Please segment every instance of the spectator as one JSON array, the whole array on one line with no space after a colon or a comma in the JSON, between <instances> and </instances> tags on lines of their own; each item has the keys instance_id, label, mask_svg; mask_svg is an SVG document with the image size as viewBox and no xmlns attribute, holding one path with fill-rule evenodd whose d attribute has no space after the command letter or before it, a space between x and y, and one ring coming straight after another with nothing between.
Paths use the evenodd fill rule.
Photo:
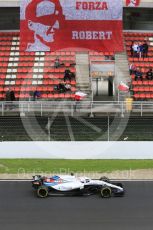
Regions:
<instances>
[{"instance_id":1,"label":"spectator","mask_svg":"<svg viewBox=\"0 0 153 230\"><path fill-rule=\"evenodd\" d=\"M136 70L136 67L132 62L129 67L130 75L135 74Z\"/></svg>"},{"instance_id":2,"label":"spectator","mask_svg":"<svg viewBox=\"0 0 153 230\"><path fill-rule=\"evenodd\" d=\"M69 84L65 84L65 87L67 91L70 91L71 89L71 85Z\"/></svg>"},{"instance_id":3,"label":"spectator","mask_svg":"<svg viewBox=\"0 0 153 230\"><path fill-rule=\"evenodd\" d=\"M6 90L5 100L7 101L11 101L11 97L10 90L8 87Z\"/></svg>"},{"instance_id":4,"label":"spectator","mask_svg":"<svg viewBox=\"0 0 153 230\"><path fill-rule=\"evenodd\" d=\"M11 92L9 88L7 88L6 91L5 99L6 101L5 108L6 110L9 109L7 110L11 109L11 104L9 103L11 100L11 93L9 92Z\"/></svg>"},{"instance_id":5,"label":"spectator","mask_svg":"<svg viewBox=\"0 0 153 230\"><path fill-rule=\"evenodd\" d=\"M54 64L55 69L56 68L59 68L60 66L60 62L59 57L56 57Z\"/></svg>"},{"instance_id":6,"label":"spectator","mask_svg":"<svg viewBox=\"0 0 153 230\"><path fill-rule=\"evenodd\" d=\"M144 47L142 43L139 43L138 48L139 59L140 58L141 58L144 51Z\"/></svg>"},{"instance_id":7,"label":"spectator","mask_svg":"<svg viewBox=\"0 0 153 230\"><path fill-rule=\"evenodd\" d=\"M134 42L136 43L133 43L133 47L132 45L133 51L133 55L134 57L138 57L138 43Z\"/></svg>"},{"instance_id":8,"label":"spectator","mask_svg":"<svg viewBox=\"0 0 153 230\"><path fill-rule=\"evenodd\" d=\"M10 93L10 97L11 101L15 101L16 100L15 95L13 90L11 90Z\"/></svg>"},{"instance_id":9,"label":"spectator","mask_svg":"<svg viewBox=\"0 0 153 230\"><path fill-rule=\"evenodd\" d=\"M133 52L134 54L133 50L133 46L134 42L132 42L130 46L131 57L133 57Z\"/></svg>"},{"instance_id":10,"label":"spectator","mask_svg":"<svg viewBox=\"0 0 153 230\"><path fill-rule=\"evenodd\" d=\"M67 80L71 81L71 71L67 68L64 73L64 82Z\"/></svg>"},{"instance_id":11,"label":"spectator","mask_svg":"<svg viewBox=\"0 0 153 230\"><path fill-rule=\"evenodd\" d=\"M64 63L61 63L59 57L56 57L54 64L55 69L56 68L60 68L58 67L64 66Z\"/></svg>"},{"instance_id":12,"label":"spectator","mask_svg":"<svg viewBox=\"0 0 153 230\"><path fill-rule=\"evenodd\" d=\"M71 90L71 85L70 84L66 84L62 82L61 82L56 86L53 88L60 93L63 93Z\"/></svg>"},{"instance_id":13,"label":"spectator","mask_svg":"<svg viewBox=\"0 0 153 230\"><path fill-rule=\"evenodd\" d=\"M149 49L147 42L145 41L143 45L143 58L148 57L148 47Z\"/></svg>"},{"instance_id":14,"label":"spectator","mask_svg":"<svg viewBox=\"0 0 153 230\"><path fill-rule=\"evenodd\" d=\"M152 69L148 69L150 70L146 73L146 78L149 80L153 80L153 73Z\"/></svg>"},{"instance_id":15,"label":"spectator","mask_svg":"<svg viewBox=\"0 0 153 230\"><path fill-rule=\"evenodd\" d=\"M34 92L33 99L34 97L34 101L39 98L40 98L41 95L39 91L36 89Z\"/></svg>"},{"instance_id":16,"label":"spectator","mask_svg":"<svg viewBox=\"0 0 153 230\"><path fill-rule=\"evenodd\" d=\"M135 73L135 78L136 82L137 80L141 80L142 82L142 71L141 73L140 68L137 68L136 72Z\"/></svg>"}]
</instances>

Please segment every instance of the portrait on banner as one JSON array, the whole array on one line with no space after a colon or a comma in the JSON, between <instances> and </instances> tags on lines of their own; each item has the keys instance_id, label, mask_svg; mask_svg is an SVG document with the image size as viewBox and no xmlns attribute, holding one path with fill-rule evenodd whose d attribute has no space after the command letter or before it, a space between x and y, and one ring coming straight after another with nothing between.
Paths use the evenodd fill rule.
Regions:
<instances>
[{"instance_id":1,"label":"portrait on banner","mask_svg":"<svg viewBox=\"0 0 153 230\"><path fill-rule=\"evenodd\" d=\"M20 36L21 40L20 45L20 50L30 52L42 51L45 52L60 50L67 48L75 49L80 48L87 50L112 51L123 51L122 23L123 9L122 0L86 0L82 1L78 0L21 0L20 7Z\"/></svg>"}]
</instances>

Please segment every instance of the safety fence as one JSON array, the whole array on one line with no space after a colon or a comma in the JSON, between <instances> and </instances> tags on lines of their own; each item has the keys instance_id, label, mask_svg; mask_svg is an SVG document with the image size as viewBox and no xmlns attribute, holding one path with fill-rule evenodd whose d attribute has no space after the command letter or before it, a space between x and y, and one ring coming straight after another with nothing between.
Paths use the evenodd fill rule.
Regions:
<instances>
[{"instance_id":1,"label":"safety fence","mask_svg":"<svg viewBox=\"0 0 153 230\"><path fill-rule=\"evenodd\" d=\"M126 114L133 113L137 113L137 114L142 116L146 114L147 113L153 113L153 102L139 101L141 102L133 102L130 99L126 101L75 101L77 102L69 101L17 101L13 102L3 101L0 102L0 115L3 116L11 114L12 115L17 113L22 114L29 114L38 113L36 114L42 116L49 113L56 113L54 114L63 113L67 113L72 115L70 116L77 115L85 115L89 114L90 115L108 113L119 113L122 117Z\"/></svg>"}]
</instances>

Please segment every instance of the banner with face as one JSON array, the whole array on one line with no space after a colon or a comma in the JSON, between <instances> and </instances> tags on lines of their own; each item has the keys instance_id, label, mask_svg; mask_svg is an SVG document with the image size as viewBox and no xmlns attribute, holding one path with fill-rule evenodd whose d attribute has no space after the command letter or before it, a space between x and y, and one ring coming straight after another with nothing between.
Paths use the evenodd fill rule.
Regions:
<instances>
[{"instance_id":1,"label":"banner with face","mask_svg":"<svg viewBox=\"0 0 153 230\"><path fill-rule=\"evenodd\" d=\"M67 48L76 50L79 48L87 50L109 51L114 52L123 50L122 27L122 0L21 0L20 17L21 21L20 26L20 32L21 42L20 49L26 51L50 51L61 50Z\"/></svg>"}]
</instances>

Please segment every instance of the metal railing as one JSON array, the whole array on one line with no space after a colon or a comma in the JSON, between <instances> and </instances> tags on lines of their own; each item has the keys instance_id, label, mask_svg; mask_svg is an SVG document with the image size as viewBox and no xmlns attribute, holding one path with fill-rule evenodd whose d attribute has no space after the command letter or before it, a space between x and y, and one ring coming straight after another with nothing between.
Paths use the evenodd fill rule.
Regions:
<instances>
[{"instance_id":1,"label":"metal railing","mask_svg":"<svg viewBox=\"0 0 153 230\"><path fill-rule=\"evenodd\" d=\"M13 102L3 101L4 102L0 102L0 115L2 116L11 114L12 115L16 113L22 114L33 113L37 113L42 116L46 113L68 113L72 115L73 117L73 114L83 115L84 114L88 114L92 115L98 113L119 113L123 116L127 113L137 113L142 116L146 113L152 113L153 115L153 102L138 102L128 103L124 101L82 101L78 102L68 101L17 101Z\"/></svg>"}]
</instances>

